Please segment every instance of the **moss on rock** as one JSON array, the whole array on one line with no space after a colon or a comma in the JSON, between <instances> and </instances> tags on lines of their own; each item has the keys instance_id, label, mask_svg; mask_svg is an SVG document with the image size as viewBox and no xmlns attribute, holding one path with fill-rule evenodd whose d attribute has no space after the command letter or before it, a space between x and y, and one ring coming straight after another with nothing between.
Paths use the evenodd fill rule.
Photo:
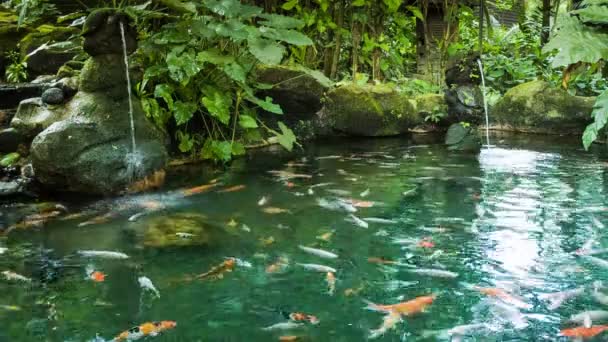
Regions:
<instances>
[{"instance_id":1,"label":"moss on rock","mask_svg":"<svg viewBox=\"0 0 608 342\"><path fill-rule=\"evenodd\" d=\"M516 131L561 134L582 134L587 124L591 122L591 112L595 101L595 97L587 97L573 96L562 89L552 87L549 83L537 80L525 83L510 89L496 104L492 109L490 119L496 128Z\"/></svg>"},{"instance_id":2,"label":"moss on rock","mask_svg":"<svg viewBox=\"0 0 608 342\"><path fill-rule=\"evenodd\" d=\"M332 90L327 94L325 110L323 114L324 118L333 129L349 135L360 136L390 136L405 133L423 120L416 109L416 102L407 96L400 93L392 86L384 84L378 85L366 85L346 84Z\"/></svg>"},{"instance_id":3,"label":"moss on rock","mask_svg":"<svg viewBox=\"0 0 608 342\"><path fill-rule=\"evenodd\" d=\"M81 72L80 90L87 92L96 92L101 91L106 92L112 97L121 97L125 95L125 88L118 85L126 85L126 78L123 57L119 55L112 54L110 55L105 55L93 56L86 61Z\"/></svg>"},{"instance_id":4,"label":"moss on rock","mask_svg":"<svg viewBox=\"0 0 608 342\"><path fill-rule=\"evenodd\" d=\"M48 25L44 24L36 28L36 30L26 35L19 43L20 48L21 58L24 59L29 54L44 44L48 44L65 41L74 35L79 34L79 29L72 27L64 27ZM65 63L73 58L76 53L60 49L44 49L31 56L28 57L28 69L32 75L53 74Z\"/></svg>"},{"instance_id":5,"label":"moss on rock","mask_svg":"<svg viewBox=\"0 0 608 342\"><path fill-rule=\"evenodd\" d=\"M141 240L141 244L146 247L161 248L178 247L208 245L212 237L212 227L205 223L205 218L203 215L191 213L179 213L168 216L157 217L145 222L145 226L140 234Z\"/></svg>"}]
</instances>

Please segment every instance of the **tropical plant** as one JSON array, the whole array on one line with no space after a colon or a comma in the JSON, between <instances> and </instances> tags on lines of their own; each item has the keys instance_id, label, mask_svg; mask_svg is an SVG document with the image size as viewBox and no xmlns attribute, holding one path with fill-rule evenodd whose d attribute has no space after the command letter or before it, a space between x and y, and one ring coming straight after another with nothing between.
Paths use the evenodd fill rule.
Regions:
<instances>
[{"instance_id":1,"label":"tropical plant","mask_svg":"<svg viewBox=\"0 0 608 342\"><path fill-rule=\"evenodd\" d=\"M10 0L6 3L8 7L13 9L19 14L18 19L18 25L27 24L31 24L40 21L41 19L50 17L58 14L56 6L47 0Z\"/></svg>"},{"instance_id":2,"label":"tropical plant","mask_svg":"<svg viewBox=\"0 0 608 342\"><path fill-rule=\"evenodd\" d=\"M571 78L573 70L581 64L596 65L608 56L608 34L606 30L608 26L608 0L584 0L581 7L573 11L558 23L558 28L554 35L544 48L545 51L558 51L552 61L552 65L557 68L564 67L563 80L563 85L567 86ZM608 90L604 90L597 98L591 115L594 121L587 126L582 138L583 144L586 150L597 139L600 131L608 121Z\"/></svg>"},{"instance_id":3,"label":"tropical plant","mask_svg":"<svg viewBox=\"0 0 608 342\"><path fill-rule=\"evenodd\" d=\"M146 68L142 82L137 86L145 112L162 128L175 127L175 134L181 152L195 154L201 158L227 162L234 156L244 154L246 143L262 140L265 134L271 134L273 139L290 151L293 147L296 138L289 128L280 121L275 129L268 126L257 115L258 109L279 115L283 114L282 109L270 97L258 98L257 92L273 86L256 82L254 75L256 63L276 64L281 62L289 46L311 46L311 40L299 31L304 26L302 21L281 15L264 13L261 7L242 4L239 0L204 0L200 5L190 2L178 20L168 23L142 43L139 56L140 61ZM202 127L203 133L196 129L197 125Z\"/></svg>"},{"instance_id":4,"label":"tropical plant","mask_svg":"<svg viewBox=\"0 0 608 342\"><path fill-rule=\"evenodd\" d=\"M5 78L7 82L12 83L17 83L22 82L26 80L28 76L27 71L27 61L22 61L19 52L15 51L11 51L6 54L6 57L9 62L5 72Z\"/></svg>"}]
</instances>

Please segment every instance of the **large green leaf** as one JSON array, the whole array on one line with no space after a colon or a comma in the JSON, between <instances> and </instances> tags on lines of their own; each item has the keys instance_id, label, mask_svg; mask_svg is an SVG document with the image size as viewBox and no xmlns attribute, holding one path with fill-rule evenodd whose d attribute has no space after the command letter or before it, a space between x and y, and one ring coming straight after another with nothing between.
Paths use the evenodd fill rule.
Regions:
<instances>
[{"instance_id":1,"label":"large green leaf","mask_svg":"<svg viewBox=\"0 0 608 342\"><path fill-rule=\"evenodd\" d=\"M292 130L287 127L283 122L279 122L278 125L281 131L281 135L277 135L278 141L283 147L289 151L291 151L293 148L294 143L296 142L296 138Z\"/></svg>"},{"instance_id":2,"label":"large green leaf","mask_svg":"<svg viewBox=\"0 0 608 342\"><path fill-rule=\"evenodd\" d=\"M239 118L239 126L245 129L257 128L258 126L256 120L252 117L248 115L240 115Z\"/></svg>"},{"instance_id":3,"label":"large green leaf","mask_svg":"<svg viewBox=\"0 0 608 342\"><path fill-rule=\"evenodd\" d=\"M192 77L200 71L200 68L196 60L195 52L187 51L180 54L178 49L173 49L167 56L166 62L168 66L170 76L174 81L178 82L182 85L187 85Z\"/></svg>"},{"instance_id":4,"label":"large green leaf","mask_svg":"<svg viewBox=\"0 0 608 342\"><path fill-rule=\"evenodd\" d=\"M299 0L288 0L281 6L284 10L288 11L292 9L298 4Z\"/></svg>"},{"instance_id":5,"label":"large green leaf","mask_svg":"<svg viewBox=\"0 0 608 342\"><path fill-rule=\"evenodd\" d=\"M208 50L202 51L197 54L196 58L198 62L203 63L207 62L213 64L226 64L230 63L234 61L234 56L229 55L225 55L218 49L210 49Z\"/></svg>"},{"instance_id":6,"label":"large green leaf","mask_svg":"<svg viewBox=\"0 0 608 342\"><path fill-rule=\"evenodd\" d=\"M202 103L208 111L210 115L216 118L225 125L229 124L230 118L230 110L232 103L232 98L230 94L222 93L216 90L209 90L207 96L204 96L201 100Z\"/></svg>"},{"instance_id":7,"label":"large green leaf","mask_svg":"<svg viewBox=\"0 0 608 342\"><path fill-rule=\"evenodd\" d=\"M276 29L262 26L259 29L263 37L286 42L293 45L300 46L305 46L313 44L312 40L304 34L295 30L285 29Z\"/></svg>"},{"instance_id":8,"label":"large green leaf","mask_svg":"<svg viewBox=\"0 0 608 342\"><path fill-rule=\"evenodd\" d=\"M192 117L197 108L196 104L189 102L176 101L174 104L173 113L175 119L178 126L187 123Z\"/></svg>"},{"instance_id":9,"label":"large green leaf","mask_svg":"<svg viewBox=\"0 0 608 342\"><path fill-rule=\"evenodd\" d=\"M238 82L245 83L247 78L247 73L245 69L241 65L236 62L225 65L223 68L224 73L232 79Z\"/></svg>"},{"instance_id":10,"label":"large green leaf","mask_svg":"<svg viewBox=\"0 0 608 342\"><path fill-rule=\"evenodd\" d=\"M248 95L247 100L257 105L266 111L277 114L283 114L283 112L279 104L274 104L271 97L266 97L264 101L254 96L249 96Z\"/></svg>"},{"instance_id":11,"label":"large green leaf","mask_svg":"<svg viewBox=\"0 0 608 342\"><path fill-rule=\"evenodd\" d=\"M397 11L403 2L403 0L383 0L383 2L387 7L387 8L390 13L395 12Z\"/></svg>"},{"instance_id":12,"label":"large green leaf","mask_svg":"<svg viewBox=\"0 0 608 342\"><path fill-rule=\"evenodd\" d=\"M589 6L572 12L578 14L581 20L586 23L604 25L608 25L608 6Z\"/></svg>"},{"instance_id":13,"label":"large green leaf","mask_svg":"<svg viewBox=\"0 0 608 342\"><path fill-rule=\"evenodd\" d=\"M192 1L186 2L181 1L177 0L160 0L161 3L171 9L178 12L185 13L196 13L196 7L194 3Z\"/></svg>"},{"instance_id":14,"label":"large green leaf","mask_svg":"<svg viewBox=\"0 0 608 342\"><path fill-rule=\"evenodd\" d=\"M204 159L218 160L220 161L227 162L231 160L232 156L232 144L228 141L220 141L211 139L207 139L201 151L201 158Z\"/></svg>"},{"instance_id":15,"label":"large green leaf","mask_svg":"<svg viewBox=\"0 0 608 342\"><path fill-rule=\"evenodd\" d=\"M410 5L405 7L418 19L423 22L425 21L425 18L423 14L419 8L415 6Z\"/></svg>"},{"instance_id":16,"label":"large green leaf","mask_svg":"<svg viewBox=\"0 0 608 342\"><path fill-rule=\"evenodd\" d=\"M596 102L593 109L592 115L594 122L588 125L586 128L582 138L585 149L588 149L591 144L596 140L601 129L605 127L605 126L608 121L608 90L606 90L596 98Z\"/></svg>"},{"instance_id":17,"label":"large green leaf","mask_svg":"<svg viewBox=\"0 0 608 342\"><path fill-rule=\"evenodd\" d=\"M281 15L277 14L270 14L264 13L258 16L266 20L259 21L259 25L263 25L276 28L290 29L294 29L303 28L304 22L298 19L291 17Z\"/></svg>"},{"instance_id":18,"label":"large green leaf","mask_svg":"<svg viewBox=\"0 0 608 342\"><path fill-rule=\"evenodd\" d=\"M272 40L261 38L256 39L250 39L248 42L248 47L250 52L261 62L265 64L276 64L280 63L285 52L285 48L278 43Z\"/></svg>"},{"instance_id":19,"label":"large green leaf","mask_svg":"<svg viewBox=\"0 0 608 342\"><path fill-rule=\"evenodd\" d=\"M258 15L262 13L262 8L255 6L247 5L243 4L238 0L203 0L203 5L216 14L230 18L238 17L244 19L249 19Z\"/></svg>"},{"instance_id":20,"label":"large green leaf","mask_svg":"<svg viewBox=\"0 0 608 342\"><path fill-rule=\"evenodd\" d=\"M172 95L174 91L174 90L172 86L168 84L158 84L155 88L154 96L158 98L159 97L163 99L167 104L169 109L173 109L173 100Z\"/></svg>"},{"instance_id":21,"label":"large green leaf","mask_svg":"<svg viewBox=\"0 0 608 342\"><path fill-rule=\"evenodd\" d=\"M235 41L241 41L249 38L250 34L249 26L243 23L237 19L229 19L224 21L211 23L209 24L209 28L213 29L217 34L221 36L230 38Z\"/></svg>"},{"instance_id":22,"label":"large green leaf","mask_svg":"<svg viewBox=\"0 0 608 342\"><path fill-rule=\"evenodd\" d=\"M544 47L542 51L549 52L555 50L559 51L551 64L555 67L562 67L579 62L594 63L608 56L608 34L601 31L599 28L591 27L582 23L574 17L567 17L562 20L558 31Z\"/></svg>"}]
</instances>

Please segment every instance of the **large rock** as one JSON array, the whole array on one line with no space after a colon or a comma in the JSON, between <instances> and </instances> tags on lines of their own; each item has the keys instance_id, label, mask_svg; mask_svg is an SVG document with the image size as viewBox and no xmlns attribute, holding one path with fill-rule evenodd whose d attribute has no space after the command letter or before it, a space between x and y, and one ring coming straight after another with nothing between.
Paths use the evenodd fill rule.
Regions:
<instances>
[{"instance_id":1,"label":"large rock","mask_svg":"<svg viewBox=\"0 0 608 342\"><path fill-rule=\"evenodd\" d=\"M152 124L147 121L138 101L134 101L135 136L140 165L134 166L127 157L131 151L130 125L127 98L113 99L102 93L91 93L80 91L65 106L66 119L53 124L37 136L31 144L31 157L36 177L45 186L64 191L106 195L123 192L128 185L165 167L167 157L163 136Z\"/></svg>"},{"instance_id":2,"label":"large rock","mask_svg":"<svg viewBox=\"0 0 608 342\"><path fill-rule=\"evenodd\" d=\"M61 108L52 108L44 104L40 98L33 98L22 101L19 105L17 112L13 118L10 125L20 134L25 137L31 139L55 122L63 119L66 115L65 111Z\"/></svg>"},{"instance_id":3,"label":"large rock","mask_svg":"<svg viewBox=\"0 0 608 342\"><path fill-rule=\"evenodd\" d=\"M82 35L84 38L83 48L89 55L94 56L106 54L123 54L123 47L121 37L121 22L124 30L127 52L129 54L133 53L137 47L137 30L131 25L131 21L128 15L115 9L103 8L94 11L88 16L84 25Z\"/></svg>"},{"instance_id":4,"label":"large rock","mask_svg":"<svg viewBox=\"0 0 608 342\"><path fill-rule=\"evenodd\" d=\"M555 88L543 81L531 81L512 88L501 98L491 110L490 121L495 128L515 131L558 134L581 134L591 119L590 115L595 101L595 97L586 97L572 96L563 89Z\"/></svg>"},{"instance_id":5,"label":"large rock","mask_svg":"<svg viewBox=\"0 0 608 342\"><path fill-rule=\"evenodd\" d=\"M448 111L450 119L450 123L467 122L477 124L481 122L483 118L484 109L483 104L483 96L482 92L478 86L470 85L459 85L445 91L445 99L448 106Z\"/></svg>"},{"instance_id":6,"label":"large rock","mask_svg":"<svg viewBox=\"0 0 608 342\"><path fill-rule=\"evenodd\" d=\"M262 66L257 69L257 82L273 85L272 89L269 89L262 92L261 96L270 96L274 102L279 104L286 115L284 119L288 122L300 120L311 120L322 107L322 99L326 91L332 86L332 82L320 72L302 67L276 65L274 66Z\"/></svg>"},{"instance_id":7,"label":"large rock","mask_svg":"<svg viewBox=\"0 0 608 342\"><path fill-rule=\"evenodd\" d=\"M77 53L67 48L56 47L42 49L27 57L28 69L30 76L46 74L55 74L62 65L72 59ZM28 34L21 40L20 44L21 57L24 58L44 44L49 44L66 41L79 33L78 29L74 27L62 27L47 25L41 25L35 31Z\"/></svg>"},{"instance_id":8,"label":"large rock","mask_svg":"<svg viewBox=\"0 0 608 342\"><path fill-rule=\"evenodd\" d=\"M470 152L478 152L481 147L481 141L477 132L475 128L468 124L457 123L451 125L446 133L445 142L449 150L463 151Z\"/></svg>"},{"instance_id":9,"label":"large rock","mask_svg":"<svg viewBox=\"0 0 608 342\"><path fill-rule=\"evenodd\" d=\"M416 109L410 98L400 93L394 88L388 85L367 85L361 86L353 84L348 84L329 91L325 100L326 104L325 108L321 114L321 121L330 128L348 135L373 137L380 136L390 136L403 134L424 120Z\"/></svg>"},{"instance_id":10,"label":"large rock","mask_svg":"<svg viewBox=\"0 0 608 342\"><path fill-rule=\"evenodd\" d=\"M126 96L126 85L127 83L125 71L124 59L122 55L114 54L106 54L91 57L86 61L81 73L79 89L86 92L104 92L110 97L118 98Z\"/></svg>"}]
</instances>

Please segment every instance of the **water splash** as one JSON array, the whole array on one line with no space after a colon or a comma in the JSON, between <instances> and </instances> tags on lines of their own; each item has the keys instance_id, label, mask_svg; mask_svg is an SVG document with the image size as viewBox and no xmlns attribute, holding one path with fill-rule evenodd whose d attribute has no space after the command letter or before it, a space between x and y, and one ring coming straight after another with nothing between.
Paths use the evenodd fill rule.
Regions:
<instances>
[{"instance_id":1,"label":"water splash","mask_svg":"<svg viewBox=\"0 0 608 342\"><path fill-rule=\"evenodd\" d=\"M485 116L486 132L486 144L489 148L490 145L489 132L489 123L488 110L486 98L486 90L484 74L482 60L481 62L481 57L477 60L479 68L482 84L482 97L484 109Z\"/></svg>"},{"instance_id":2,"label":"water splash","mask_svg":"<svg viewBox=\"0 0 608 342\"><path fill-rule=\"evenodd\" d=\"M131 83L130 79L128 58L127 51L125 34L124 25L121 20L120 25L121 37L122 41L125 69L127 84L127 89L129 108L129 113L131 133L131 138L132 148L131 153L135 154L136 152L135 131L133 113L133 108L131 90Z\"/></svg>"}]
</instances>

